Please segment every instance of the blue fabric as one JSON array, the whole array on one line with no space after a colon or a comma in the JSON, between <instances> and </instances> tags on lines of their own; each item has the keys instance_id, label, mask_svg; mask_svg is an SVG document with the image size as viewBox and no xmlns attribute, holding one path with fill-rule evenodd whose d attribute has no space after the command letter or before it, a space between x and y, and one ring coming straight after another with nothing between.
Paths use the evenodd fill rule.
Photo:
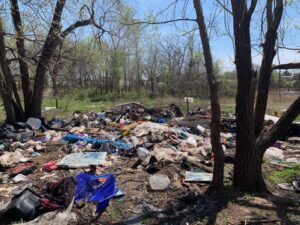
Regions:
<instances>
[{"instance_id":1,"label":"blue fabric","mask_svg":"<svg viewBox=\"0 0 300 225\"><path fill-rule=\"evenodd\" d=\"M62 139L68 142L75 143L75 142L82 141L88 143L93 144L92 148L100 148L102 144L106 143L110 144L109 145L122 150L129 150L133 147L127 144L122 141L101 140L96 139L87 137L82 137L75 135L68 134Z\"/></svg>"},{"instance_id":2,"label":"blue fabric","mask_svg":"<svg viewBox=\"0 0 300 225\"><path fill-rule=\"evenodd\" d=\"M166 123L166 119L164 118L159 118L157 121L157 123L163 124L161 123Z\"/></svg>"},{"instance_id":3,"label":"blue fabric","mask_svg":"<svg viewBox=\"0 0 300 225\"><path fill-rule=\"evenodd\" d=\"M84 201L86 201L90 203L92 202L96 202L98 203L96 211L98 213L102 213L109 204L110 199L115 196L116 190L116 182L115 178L112 174L96 175L84 174L80 174L76 177L77 185L75 191L75 202ZM98 179L103 178L107 180L103 183L100 183Z\"/></svg>"}]
</instances>

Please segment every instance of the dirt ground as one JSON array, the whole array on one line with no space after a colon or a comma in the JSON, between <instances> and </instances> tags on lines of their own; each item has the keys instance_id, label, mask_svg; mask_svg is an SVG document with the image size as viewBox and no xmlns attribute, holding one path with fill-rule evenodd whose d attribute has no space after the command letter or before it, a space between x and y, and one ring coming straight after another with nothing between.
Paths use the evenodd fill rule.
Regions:
<instances>
[{"instance_id":1,"label":"dirt ground","mask_svg":"<svg viewBox=\"0 0 300 225\"><path fill-rule=\"evenodd\" d=\"M266 194L257 196L250 194L243 194L233 189L230 183L230 174L226 180L226 185L224 191L210 195L205 194L208 184L192 183L188 183L184 182L184 176L179 172L177 167L168 166L158 172L159 173L168 175L171 179L171 184L166 191L158 192L152 192L148 186L149 173L145 171L132 168L137 161L136 157L130 158L113 155L107 159L113 164L106 167L104 172L115 174L117 181L117 187L126 192L125 196L121 198L111 200L110 205L102 215L98 216L95 215L95 206L91 204L85 204L83 208L78 208L74 206L73 210L77 215L77 220L74 224L80 225L97 224L101 225L134 224L146 224L151 225L166 224L191 224L195 225L206 224L294 224L300 224L300 208L296 201L300 199L300 195L288 192L284 192L271 185L270 188L273 194ZM61 151L55 150L53 151L44 153L38 158L33 159L37 166L37 170L28 176L29 180L21 186L30 185L36 190L40 190L41 186L47 181L54 180L59 178L84 172L84 169L68 170L57 170L49 173L42 171L42 165L51 160L59 160L66 154ZM9 199L9 193L12 189L17 188L21 185L11 184L0 184L1 198L1 202ZM230 173L232 165L226 165L226 171ZM271 169L265 166L265 170Z\"/></svg>"}]
</instances>

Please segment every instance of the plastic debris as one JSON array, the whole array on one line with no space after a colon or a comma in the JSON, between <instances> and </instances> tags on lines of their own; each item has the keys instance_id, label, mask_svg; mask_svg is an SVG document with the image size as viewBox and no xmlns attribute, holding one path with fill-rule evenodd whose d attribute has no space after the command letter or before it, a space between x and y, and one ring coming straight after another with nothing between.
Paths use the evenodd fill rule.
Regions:
<instances>
[{"instance_id":1,"label":"plastic debris","mask_svg":"<svg viewBox=\"0 0 300 225\"><path fill-rule=\"evenodd\" d=\"M2 217L8 219L12 219L16 221L21 219L30 220L35 218L41 213L40 204L39 199L40 201L40 196L31 190L27 188L26 188L18 194L13 197L13 198L9 204L2 213Z\"/></svg>"},{"instance_id":2,"label":"plastic debris","mask_svg":"<svg viewBox=\"0 0 300 225\"><path fill-rule=\"evenodd\" d=\"M137 149L137 154L140 160L142 160L142 165L146 166L147 165L149 164L150 159L152 155L150 151L145 148L141 148L141 147Z\"/></svg>"},{"instance_id":3,"label":"plastic debris","mask_svg":"<svg viewBox=\"0 0 300 225\"><path fill-rule=\"evenodd\" d=\"M92 144L93 145L92 147L96 149L101 147L102 144L106 143L110 144L109 145L122 150L130 150L132 147L129 145L121 141L102 140L95 139L87 137L82 137L74 135L68 135L64 137L63 140L73 143L80 141Z\"/></svg>"},{"instance_id":4,"label":"plastic debris","mask_svg":"<svg viewBox=\"0 0 300 225\"><path fill-rule=\"evenodd\" d=\"M75 202L84 201L86 201L90 203L93 202L98 203L96 212L99 213L103 212L105 209L109 204L110 199L113 198L116 192L115 179L115 178L112 174L98 175L80 174L76 177L77 185L75 191Z\"/></svg>"},{"instance_id":5,"label":"plastic debris","mask_svg":"<svg viewBox=\"0 0 300 225\"><path fill-rule=\"evenodd\" d=\"M162 191L166 189L169 186L170 182L170 178L169 180L168 176L160 174L154 174L156 175L151 175L149 179L149 183L152 190L157 191Z\"/></svg>"},{"instance_id":6,"label":"plastic debris","mask_svg":"<svg viewBox=\"0 0 300 225\"><path fill-rule=\"evenodd\" d=\"M196 172L186 171L185 176L185 181L188 182L211 182L213 177L212 173Z\"/></svg>"},{"instance_id":7,"label":"plastic debris","mask_svg":"<svg viewBox=\"0 0 300 225\"><path fill-rule=\"evenodd\" d=\"M284 157L283 149L282 151L281 149L274 147L270 147L270 149L269 147L265 153L265 156L270 157L281 159L285 158Z\"/></svg>"},{"instance_id":8,"label":"plastic debris","mask_svg":"<svg viewBox=\"0 0 300 225\"><path fill-rule=\"evenodd\" d=\"M91 166L92 165L103 165L107 154L106 152L88 152L86 153L73 153L66 156L60 161L58 165L61 167L66 168L87 168Z\"/></svg>"},{"instance_id":9,"label":"plastic debris","mask_svg":"<svg viewBox=\"0 0 300 225\"><path fill-rule=\"evenodd\" d=\"M37 152L33 152L32 155L32 157L36 158L41 156L41 153Z\"/></svg>"},{"instance_id":10,"label":"plastic debris","mask_svg":"<svg viewBox=\"0 0 300 225\"><path fill-rule=\"evenodd\" d=\"M13 179L12 178L13 183L19 183L25 181L29 180L28 179L25 175L21 174L16 175Z\"/></svg>"},{"instance_id":11,"label":"plastic debris","mask_svg":"<svg viewBox=\"0 0 300 225\"><path fill-rule=\"evenodd\" d=\"M41 125L41 120L36 118L28 118L27 122L25 123L28 125L34 130L36 130L40 129Z\"/></svg>"}]
</instances>

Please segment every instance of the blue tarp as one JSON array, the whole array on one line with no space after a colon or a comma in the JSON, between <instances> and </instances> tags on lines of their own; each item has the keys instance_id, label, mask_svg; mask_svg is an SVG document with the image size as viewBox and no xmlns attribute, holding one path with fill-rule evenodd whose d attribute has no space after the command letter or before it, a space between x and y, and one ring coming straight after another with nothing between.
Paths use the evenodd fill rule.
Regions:
<instances>
[{"instance_id":1,"label":"blue tarp","mask_svg":"<svg viewBox=\"0 0 300 225\"><path fill-rule=\"evenodd\" d=\"M75 191L75 202L85 201L90 202L88 203L94 202L98 203L96 212L99 213L103 212L105 209L109 204L110 199L114 197L116 192L116 182L115 177L111 174L96 175L84 174L85 173L77 175L76 177L77 185ZM99 179L103 179L104 181L105 182L100 182Z\"/></svg>"},{"instance_id":2,"label":"blue tarp","mask_svg":"<svg viewBox=\"0 0 300 225\"><path fill-rule=\"evenodd\" d=\"M88 137L82 137L75 135L68 134L62 139L64 140L73 143L80 141L92 144L92 147L96 149L100 148L102 144L108 143L109 145L122 150L129 150L133 147L127 144L122 141L103 140L96 139Z\"/></svg>"}]
</instances>

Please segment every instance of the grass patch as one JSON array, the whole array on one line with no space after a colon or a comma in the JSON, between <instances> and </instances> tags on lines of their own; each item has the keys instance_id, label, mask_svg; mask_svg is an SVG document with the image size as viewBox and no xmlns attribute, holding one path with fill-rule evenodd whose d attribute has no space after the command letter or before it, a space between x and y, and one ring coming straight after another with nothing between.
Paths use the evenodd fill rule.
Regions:
<instances>
[{"instance_id":1,"label":"grass patch","mask_svg":"<svg viewBox=\"0 0 300 225\"><path fill-rule=\"evenodd\" d=\"M247 201L253 201L255 199L255 195L249 193L245 193L243 197L244 200Z\"/></svg>"},{"instance_id":2,"label":"grass patch","mask_svg":"<svg viewBox=\"0 0 300 225\"><path fill-rule=\"evenodd\" d=\"M300 164L296 164L292 166L292 167L282 171L275 171L269 172L266 176L267 180L274 184L289 182L293 179L294 176L300 176Z\"/></svg>"},{"instance_id":3,"label":"grass patch","mask_svg":"<svg viewBox=\"0 0 300 225\"><path fill-rule=\"evenodd\" d=\"M47 118L57 116L64 118L71 115L74 111L80 110L85 112L106 110L107 109L114 105L127 102L138 102L142 104L146 107L159 107L174 103L178 105L185 114L187 110L186 104L183 100L183 96L179 96L159 95L155 98L149 98L149 94L146 90L126 92L116 93L118 92L112 92L105 94L101 94L99 90L94 88L89 88L85 89L75 90L66 94L58 99L59 109L50 111L43 114ZM282 96L279 100L278 94L270 92L267 113L272 115L274 111L279 111L286 108L294 101L297 96ZM235 98L231 97L222 97L220 100L222 110L233 114L235 113ZM206 108L210 108L210 100L207 98L194 97L194 102L190 106L191 111L199 107ZM43 107L55 107L55 99L51 97L45 97L43 100ZM2 105L0 108L0 122L5 119L5 113ZM300 117L299 115L295 121L300 121Z\"/></svg>"}]
</instances>

